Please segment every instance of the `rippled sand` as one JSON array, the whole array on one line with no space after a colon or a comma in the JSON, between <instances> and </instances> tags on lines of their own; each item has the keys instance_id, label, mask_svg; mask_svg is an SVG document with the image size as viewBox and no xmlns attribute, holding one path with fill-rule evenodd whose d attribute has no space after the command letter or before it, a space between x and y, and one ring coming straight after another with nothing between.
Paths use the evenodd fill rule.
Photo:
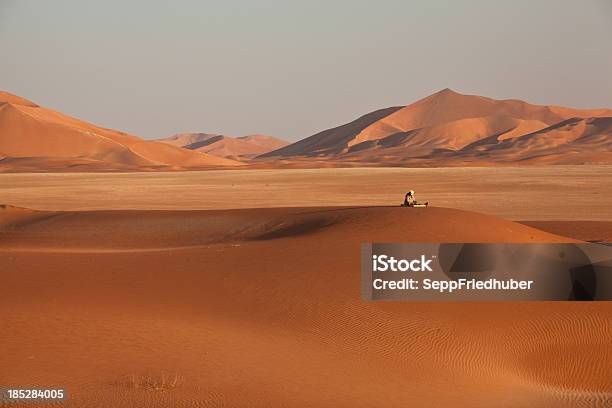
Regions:
<instances>
[{"instance_id":1,"label":"rippled sand","mask_svg":"<svg viewBox=\"0 0 612 408\"><path fill-rule=\"evenodd\" d=\"M609 370L612 365L612 303L543 302L485 303L365 302L360 300L359 253L361 242L425 241L556 242L570 239L483 214L441 208L411 209L389 207L344 209L338 208L252 209L221 211L136 211L42 212L6 207L0 211L0 268L3 277L0 304L1 383L11 386L62 386L68 388L68 407L279 407L428 407L451 406L480 407L607 407L612 401Z\"/></svg>"}]
</instances>

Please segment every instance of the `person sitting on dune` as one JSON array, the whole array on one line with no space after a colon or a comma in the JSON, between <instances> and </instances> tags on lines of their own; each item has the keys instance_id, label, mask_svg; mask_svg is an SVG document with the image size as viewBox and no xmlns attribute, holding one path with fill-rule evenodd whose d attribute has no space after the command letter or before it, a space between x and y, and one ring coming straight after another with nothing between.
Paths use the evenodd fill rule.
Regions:
<instances>
[{"instance_id":1,"label":"person sitting on dune","mask_svg":"<svg viewBox=\"0 0 612 408\"><path fill-rule=\"evenodd\" d=\"M406 193L405 197L404 202L402 206L410 207L421 206L427 206L429 202L422 203L418 203L415 198L415 194L414 190L411 190Z\"/></svg>"}]
</instances>

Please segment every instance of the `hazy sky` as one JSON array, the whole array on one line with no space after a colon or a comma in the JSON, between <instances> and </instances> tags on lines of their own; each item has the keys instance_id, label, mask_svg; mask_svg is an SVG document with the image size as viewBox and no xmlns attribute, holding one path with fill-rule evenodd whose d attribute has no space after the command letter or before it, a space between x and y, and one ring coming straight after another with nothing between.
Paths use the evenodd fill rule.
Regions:
<instances>
[{"instance_id":1,"label":"hazy sky","mask_svg":"<svg viewBox=\"0 0 612 408\"><path fill-rule=\"evenodd\" d=\"M101 126L115 128L152 139L183 131L219 132L232 135L264 133L295 140L348 121L377 108L404 105L448 86L460 92L500 98L519 98L534 103L586 107L612 107L612 0L412 1L405 0L243 1L130 1L0 0L0 88Z\"/></svg>"}]
</instances>

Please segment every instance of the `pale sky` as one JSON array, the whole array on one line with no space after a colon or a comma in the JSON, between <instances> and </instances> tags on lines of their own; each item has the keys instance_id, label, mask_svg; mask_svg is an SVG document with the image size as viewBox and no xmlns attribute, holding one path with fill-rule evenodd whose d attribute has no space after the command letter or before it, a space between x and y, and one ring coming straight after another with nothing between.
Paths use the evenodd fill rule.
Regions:
<instances>
[{"instance_id":1,"label":"pale sky","mask_svg":"<svg viewBox=\"0 0 612 408\"><path fill-rule=\"evenodd\" d=\"M159 1L0 0L0 88L101 126L118 129L147 138L157 138L180 132L215 132L233 135L264 133L295 141L327 128L340 125L370 111L388 106L405 105L448 86L458 92L500 98L518 98L534 103L587 108L612 106L612 0L413 1L403 0L293 1L289 0Z\"/></svg>"}]
</instances>

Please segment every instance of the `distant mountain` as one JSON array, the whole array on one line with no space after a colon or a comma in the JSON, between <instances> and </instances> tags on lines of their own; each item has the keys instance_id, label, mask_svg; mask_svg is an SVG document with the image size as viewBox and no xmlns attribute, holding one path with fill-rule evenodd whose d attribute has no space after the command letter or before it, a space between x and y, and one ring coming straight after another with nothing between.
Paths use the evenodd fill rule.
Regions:
<instances>
[{"instance_id":1,"label":"distant mountain","mask_svg":"<svg viewBox=\"0 0 612 408\"><path fill-rule=\"evenodd\" d=\"M30 101L6 92L0 92L0 171L128 170L173 170L241 165L238 162L183 149L165 144L146 140L118 131L102 128L37 105Z\"/></svg>"},{"instance_id":2,"label":"distant mountain","mask_svg":"<svg viewBox=\"0 0 612 408\"><path fill-rule=\"evenodd\" d=\"M247 161L257 156L288 145L288 142L271 136L257 134L238 137L233 137L219 134L197 133L182 133L158 140L161 142L212 155L219 157L230 158L236 160Z\"/></svg>"},{"instance_id":3,"label":"distant mountain","mask_svg":"<svg viewBox=\"0 0 612 408\"><path fill-rule=\"evenodd\" d=\"M166 138L158 139L157 141L172 145L179 147L184 147L191 144L204 141L215 137L222 136L219 134L197 133L179 133Z\"/></svg>"},{"instance_id":4,"label":"distant mountain","mask_svg":"<svg viewBox=\"0 0 612 408\"><path fill-rule=\"evenodd\" d=\"M499 100L478 96L458 94L448 88L407 106L382 109L365 115L347 124L323 131L300 141L262 155L257 158L288 161L295 160L338 161L369 165L425 165L429 164L444 165L482 163L539 161L553 163L612 162L608 156L612 149L612 134L606 123L612 116L612 109L595 109L589 110L533 105L517 100ZM568 126L572 126L572 130L562 130Z\"/></svg>"}]
</instances>

